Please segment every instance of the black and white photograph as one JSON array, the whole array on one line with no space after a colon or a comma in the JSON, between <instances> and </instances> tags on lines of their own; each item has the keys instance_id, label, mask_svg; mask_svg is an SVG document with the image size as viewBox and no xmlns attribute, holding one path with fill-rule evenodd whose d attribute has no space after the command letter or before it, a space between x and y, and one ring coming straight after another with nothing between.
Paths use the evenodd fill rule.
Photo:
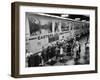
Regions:
<instances>
[{"instance_id":1,"label":"black and white photograph","mask_svg":"<svg viewBox=\"0 0 100 80\"><path fill-rule=\"evenodd\" d=\"M89 15L75 14L66 14L48 13L42 13L26 12L25 15L25 46L26 50L25 55L25 67L36 67L53 66L60 66L77 65L86 65L90 64L90 17Z\"/></svg>"}]
</instances>

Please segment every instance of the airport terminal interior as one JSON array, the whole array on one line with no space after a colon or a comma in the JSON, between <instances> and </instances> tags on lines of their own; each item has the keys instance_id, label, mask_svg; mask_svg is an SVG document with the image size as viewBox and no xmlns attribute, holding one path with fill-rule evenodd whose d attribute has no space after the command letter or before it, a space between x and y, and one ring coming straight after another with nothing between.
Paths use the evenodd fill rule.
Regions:
<instances>
[{"instance_id":1,"label":"airport terminal interior","mask_svg":"<svg viewBox=\"0 0 100 80\"><path fill-rule=\"evenodd\" d=\"M41 13L35 13L27 12L26 15L26 25L25 23L26 29L26 34L25 32L26 40L26 54L25 59L26 65L24 66L29 67L35 67L52 66L59 66L76 65L86 65L90 64L90 54L89 50L90 48L89 43L90 45L90 40L89 23L89 15L65 14L59 14Z\"/></svg>"}]
</instances>

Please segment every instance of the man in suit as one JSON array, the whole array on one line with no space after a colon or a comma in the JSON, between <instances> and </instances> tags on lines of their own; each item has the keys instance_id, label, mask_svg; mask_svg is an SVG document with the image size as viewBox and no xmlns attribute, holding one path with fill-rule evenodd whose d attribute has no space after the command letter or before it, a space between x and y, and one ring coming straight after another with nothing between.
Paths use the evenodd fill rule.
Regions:
<instances>
[{"instance_id":1,"label":"man in suit","mask_svg":"<svg viewBox=\"0 0 100 80\"><path fill-rule=\"evenodd\" d=\"M44 64L47 60L47 54L46 53L47 49L43 47L42 46L42 50L41 54L43 61Z\"/></svg>"},{"instance_id":2,"label":"man in suit","mask_svg":"<svg viewBox=\"0 0 100 80\"><path fill-rule=\"evenodd\" d=\"M56 56L56 60L57 60L60 54L60 48L57 46L56 45L55 52Z\"/></svg>"},{"instance_id":3,"label":"man in suit","mask_svg":"<svg viewBox=\"0 0 100 80\"><path fill-rule=\"evenodd\" d=\"M42 64L42 58L41 53L39 53L35 55L34 58L34 65L35 67L40 66L42 66L43 62Z\"/></svg>"}]
</instances>

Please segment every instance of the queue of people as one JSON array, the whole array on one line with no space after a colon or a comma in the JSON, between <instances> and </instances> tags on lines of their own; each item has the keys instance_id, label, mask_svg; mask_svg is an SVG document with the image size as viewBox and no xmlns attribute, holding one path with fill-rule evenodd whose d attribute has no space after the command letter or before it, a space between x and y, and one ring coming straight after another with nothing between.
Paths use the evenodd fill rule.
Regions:
<instances>
[{"instance_id":1,"label":"queue of people","mask_svg":"<svg viewBox=\"0 0 100 80\"><path fill-rule=\"evenodd\" d=\"M55 58L55 62L56 62L63 59L64 56L68 56L73 57L75 62L77 63L78 59L79 61L81 49L81 45L78 40L77 41L74 37L72 40L68 41L63 39L59 41L57 41L57 42L53 44L52 42L50 46L49 44L49 46L45 48L43 45L42 50L42 51L33 55L31 52L28 52L29 55L25 57L27 57L28 67L34 67L41 66L45 66L48 62L52 61L52 58Z\"/></svg>"}]
</instances>

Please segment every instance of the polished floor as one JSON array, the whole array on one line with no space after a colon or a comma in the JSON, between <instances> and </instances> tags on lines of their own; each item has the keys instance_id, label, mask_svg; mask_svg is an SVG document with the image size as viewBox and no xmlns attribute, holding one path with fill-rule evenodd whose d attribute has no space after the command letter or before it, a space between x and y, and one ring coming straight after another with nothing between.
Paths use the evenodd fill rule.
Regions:
<instances>
[{"instance_id":1,"label":"polished floor","mask_svg":"<svg viewBox=\"0 0 100 80\"><path fill-rule=\"evenodd\" d=\"M46 66L52 66L50 65L54 66L58 66L69 65L80 65L89 64L89 56L90 58L89 53L89 49L87 52L86 50L86 44L85 44L87 41L87 36L83 36L85 37L82 37L79 41L81 45L81 48L80 57L77 61L77 63L75 60L73 56L69 56L65 55L62 57L58 57L58 59L55 58L57 57L54 57L48 61L45 65ZM89 45L89 44L88 43L88 45Z\"/></svg>"}]
</instances>

